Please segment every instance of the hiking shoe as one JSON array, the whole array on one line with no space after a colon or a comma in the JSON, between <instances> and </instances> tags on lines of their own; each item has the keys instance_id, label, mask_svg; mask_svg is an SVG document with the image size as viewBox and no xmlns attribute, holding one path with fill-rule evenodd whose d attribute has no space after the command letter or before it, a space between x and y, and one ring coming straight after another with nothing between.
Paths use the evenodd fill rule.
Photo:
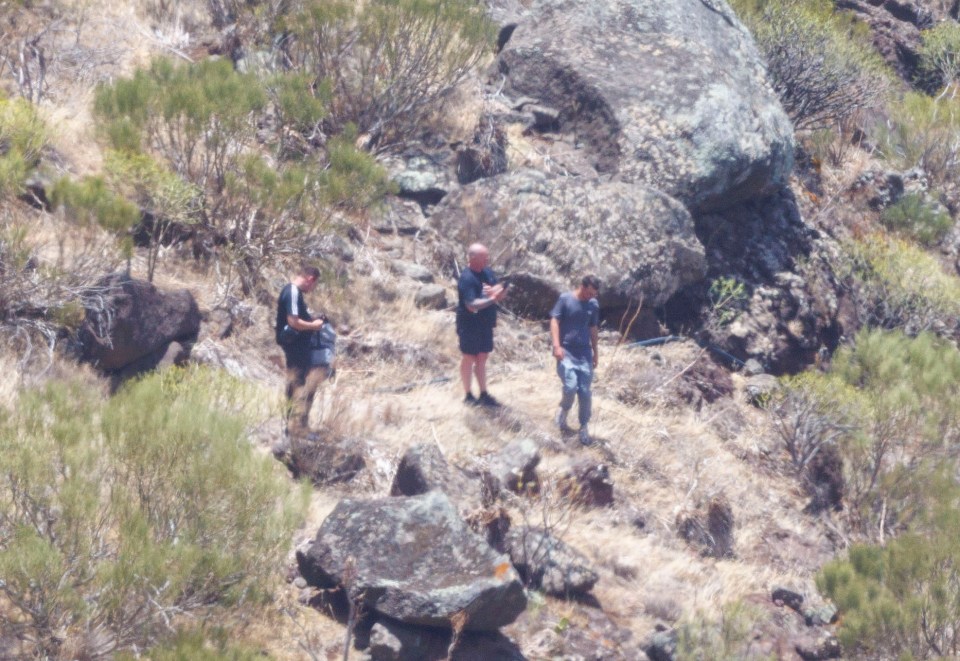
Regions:
<instances>
[{"instance_id":1,"label":"hiking shoe","mask_svg":"<svg viewBox=\"0 0 960 661\"><path fill-rule=\"evenodd\" d=\"M478 399L473 396L472 392L468 392L463 400L464 404L471 406L477 406L481 404Z\"/></svg>"},{"instance_id":2,"label":"hiking shoe","mask_svg":"<svg viewBox=\"0 0 960 661\"><path fill-rule=\"evenodd\" d=\"M484 406L490 408L500 408L502 404L486 392L482 392L476 401L479 405Z\"/></svg>"},{"instance_id":3,"label":"hiking shoe","mask_svg":"<svg viewBox=\"0 0 960 661\"><path fill-rule=\"evenodd\" d=\"M581 427L578 433L580 443L585 446L589 446L593 444L593 440L590 436L586 427Z\"/></svg>"},{"instance_id":4,"label":"hiking shoe","mask_svg":"<svg viewBox=\"0 0 960 661\"><path fill-rule=\"evenodd\" d=\"M572 431L567 424L567 418L568 412L562 408L558 408L557 412L554 419L555 424L561 433L567 433Z\"/></svg>"}]
</instances>

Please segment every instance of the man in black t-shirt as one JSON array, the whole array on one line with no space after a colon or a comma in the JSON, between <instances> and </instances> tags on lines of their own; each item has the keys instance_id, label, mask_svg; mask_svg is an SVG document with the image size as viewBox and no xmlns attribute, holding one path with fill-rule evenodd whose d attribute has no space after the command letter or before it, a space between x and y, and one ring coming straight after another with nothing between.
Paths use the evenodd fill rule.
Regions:
<instances>
[{"instance_id":1,"label":"man in black t-shirt","mask_svg":"<svg viewBox=\"0 0 960 661\"><path fill-rule=\"evenodd\" d=\"M468 267L462 271L458 283L459 304L457 310L456 324L462 358L460 366L461 379L465 393L464 403L494 407L501 406L487 391L485 364L489 354L493 348L493 329L496 325L497 303L506 298L506 288L497 282L496 277L488 266L489 252L483 244L475 243L468 248ZM474 397L471 390L473 374L475 375L480 389L479 397Z\"/></svg>"},{"instance_id":2,"label":"man in black t-shirt","mask_svg":"<svg viewBox=\"0 0 960 661\"><path fill-rule=\"evenodd\" d=\"M275 330L277 343L283 348L286 361L286 397L289 405L286 418L288 435L302 437L309 433L308 421L310 409L317 389L330 373L330 368L326 366L312 366L311 361L312 336L324 326L324 318L314 319L309 312L303 295L313 290L320 275L319 269L313 266L303 265L298 272L282 290L278 298Z\"/></svg>"}]
</instances>

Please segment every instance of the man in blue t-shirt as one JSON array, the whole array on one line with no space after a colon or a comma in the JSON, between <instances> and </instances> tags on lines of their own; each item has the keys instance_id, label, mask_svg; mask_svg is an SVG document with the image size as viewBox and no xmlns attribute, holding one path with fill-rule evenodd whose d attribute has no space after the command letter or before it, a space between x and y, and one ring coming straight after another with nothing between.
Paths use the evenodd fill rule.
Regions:
<instances>
[{"instance_id":1,"label":"man in blue t-shirt","mask_svg":"<svg viewBox=\"0 0 960 661\"><path fill-rule=\"evenodd\" d=\"M298 272L282 290L278 298L275 326L276 340L284 350L286 362L286 397L288 402L287 421L287 432L289 436L309 437L308 417L317 389L330 373L329 367L313 365L311 360L312 336L325 325L323 317L314 319L307 309L304 294L313 291L320 275L319 268L304 264Z\"/></svg>"},{"instance_id":2,"label":"man in blue t-shirt","mask_svg":"<svg viewBox=\"0 0 960 661\"><path fill-rule=\"evenodd\" d=\"M492 270L488 267L489 251L483 244L475 243L468 248L468 267L462 271L458 283L459 301L456 316L456 326L462 357L460 367L461 380L465 393L464 403L496 408L501 404L488 394L485 367L488 356L493 349L493 332L497 318L497 303L506 298L506 287L498 283ZM471 390L473 375L475 375L480 389L479 397L474 397Z\"/></svg>"},{"instance_id":3,"label":"man in blue t-shirt","mask_svg":"<svg viewBox=\"0 0 960 661\"><path fill-rule=\"evenodd\" d=\"M550 324L553 354L557 361L557 372L562 384L562 398L554 421L563 432L568 432L567 417L576 395L578 401L579 431L580 442L586 446L592 443L588 429L591 413L591 387L594 369L598 366L598 340L599 306L597 299L600 283L596 276L585 274L576 290L561 294L550 313L551 320Z\"/></svg>"}]
</instances>

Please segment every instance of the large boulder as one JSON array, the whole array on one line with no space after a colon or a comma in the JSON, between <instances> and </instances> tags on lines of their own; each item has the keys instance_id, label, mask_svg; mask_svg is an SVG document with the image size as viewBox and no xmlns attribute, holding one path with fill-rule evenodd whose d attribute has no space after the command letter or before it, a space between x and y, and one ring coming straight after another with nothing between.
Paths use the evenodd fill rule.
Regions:
<instances>
[{"instance_id":1,"label":"large boulder","mask_svg":"<svg viewBox=\"0 0 960 661\"><path fill-rule=\"evenodd\" d=\"M558 111L559 131L574 134L579 145L591 155L596 171L625 181L648 184L683 202L694 212L727 207L783 185L791 172L794 146L792 125L767 81L763 63L751 37L724 0L633 0L586 2L578 0L541 0L517 18L514 30L501 32L500 73L505 77L504 91L516 97L529 97Z\"/></svg>"},{"instance_id":2,"label":"large boulder","mask_svg":"<svg viewBox=\"0 0 960 661\"><path fill-rule=\"evenodd\" d=\"M192 346L199 334L201 317L196 301L188 290L162 291L150 283L132 278L123 274L113 274L101 280L87 298L99 302L96 306L88 305L86 318L79 332L80 358L94 364L103 371L116 372L136 367L140 370L153 368L163 359L170 344L175 341L186 347Z\"/></svg>"},{"instance_id":3,"label":"large boulder","mask_svg":"<svg viewBox=\"0 0 960 661\"><path fill-rule=\"evenodd\" d=\"M495 258L498 272L512 275L512 288L508 299L511 309L535 316L546 316L560 292L568 290L577 276L592 271L602 279L601 307L609 307L640 300L651 306L661 304L679 289L704 277L706 266L703 245L697 240L692 219L682 204L662 193L642 185L571 178L551 178L533 170L522 170L475 182L448 195L430 219L441 235L463 247L482 236Z\"/></svg>"},{"instance_id":4,"label":"large boulder","mask_svg":"<svg viewBox=\"0 0 960 661\"><path fill-rule=\"evenodd\" d=\"M297 551L297 560L300 571L309 584L322 588L344 587L349 597L369 609L409 624L443 627L463 626L465 630L490 631L510 623L525 610L526 600L519 576L507 557L494 551L487 543L468 529L447 497L438 490L421 496L386 498L366 501L347 499L341 501L323 523L310 547Z\"/></svg>"}]
</instances>

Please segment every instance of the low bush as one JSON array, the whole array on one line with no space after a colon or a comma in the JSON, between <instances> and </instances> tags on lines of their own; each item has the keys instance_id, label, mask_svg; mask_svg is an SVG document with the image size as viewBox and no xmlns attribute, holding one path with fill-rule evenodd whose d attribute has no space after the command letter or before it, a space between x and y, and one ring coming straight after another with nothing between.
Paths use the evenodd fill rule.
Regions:
<instances>
[{"instance_id":1,"label":"low bush","mask_svg":"<svg viewBox=\"0 0 960 661\"><path fill-rule=\"evenodd\" d=\"M245 437L244 394L238 383L212 372L172 370L132 384L108 401L79 384L53 384L38 392L23 392L17 409L0 419L0 626L21 642L24 655L45 658L105 658L119 650L148 647L164 638L173 616L264 599L306 505L306 491L293 489L271 461L250 447Z\"/></svg>"},{"instance_id":2,"label":"low bush","mask_svg":"<svg viewBox=\"0 0 960 661\"><path fill-rule=\"evenodd\" d=\"M960 172L960 99L950 97L938 99L919 93L909 93L888 106L889 120L878 128L877 146L879 154L901 170L920 168L926 173L934 184L950 184Z\"/></svg>"},{"instance_id":3,"label":"low bush","mask_svg":"<svg viewBox=\"0 0 960 661\"><path fill-rule=\"evenodd\" d=\"M938 91L943 88L955 84L960 76L960 27L954 21L943 21L932 28L922 33L922 43L919 50L920 60L919 72L930 89Z\"/></svg>"},{"instance_id":4,"label":"low bush","mask_svg":"<svg viewBox=\"0 0 960 661\"><path fill-rule=\"evenodd\" d=\"M903 531L928 509L932 482L926 478L952 459L960 445L960 351L953 345L927 332L911 338L898 331L864 330L857 334L853 345L836 352L829 374L817 372L787 379L781 401L774 408L788 455L799 468L826 444L838 446L844 467L846 507L852 528L861 535L880 538Z\"/></svg>"},{"instance_id":5,"label":"low bush","mask_svg":"<svg viewBox=\"0 0 960 661\"><path fill-rule=\"evenodd\" d=\"M29 102L21 99L8 99L0 96L0 200L23 192L23 186L28 174L38 165L41 153L47 141L46 127Z\"/></svg>"},{"instance_id":6,"label":"low bush","mask_svg":"<svg viewBox=\"0 0 960 661\"><path fill-rule=\"evenodd\" d=\"M839 265L838 274L848 286L860 320L864 325L888 329L901 328L910 336L925 331L932 331L940 335L953 336L960 327L960 279L946 272L934 257L906 241L876 234L846 243L844 251L847 261Z\"/></svg>"},{"instance_id":7,"label":"low bush","mask_svg":"<svg viewBox=\"0 0 960 661\"><path fill-rule=\"evenodd\" d=\"M937 203L928 201L925 195L912 193L905 195L895 203L882 211L881 220L886 227L916 241L923 246L932 247L941 241L953 226L953 220L947 210Z\"/></svg>"},{"instance_id":8,"label":"low bush","mask_svg":"<svg viewBox=\"0 0 960 661\"><path fill-rule=\"evenodd\" d=\"M930 514L909 532L889 541L884 546L854 545L845 558L832 561L823 567L816 580L819 590L834 601L841 613L838 636L846 653L861 658L892 658L905 659L956 658L960 652L960 592L956 589L960 579L960 518L956 505L960 491L950 469L945 467L916 477L929 481L932 506Z\"/></svg>"}]
</instances>

